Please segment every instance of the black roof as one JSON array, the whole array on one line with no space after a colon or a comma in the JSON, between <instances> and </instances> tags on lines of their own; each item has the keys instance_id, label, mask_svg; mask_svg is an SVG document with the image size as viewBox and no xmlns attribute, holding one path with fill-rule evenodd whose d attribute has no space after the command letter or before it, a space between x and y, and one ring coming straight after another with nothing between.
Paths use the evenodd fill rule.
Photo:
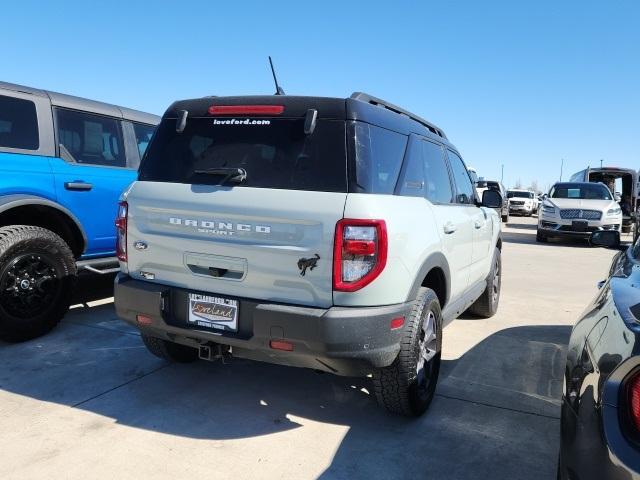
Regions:
<instances>
[{"instance_id":1,"label":"black roof","mask_svg":"<svg viewBox=\"0 0 640 480\"><path fill-rule=\"evenodd\" d=\"M358 120L376 125L405 134L413 133L434 138L450 146L446 136L440 128L416 115L410 112L385 101L367 94L356 92L349 98L279 95L242 96L214 96L176 101L168 108L163 117L171 119L179 117L181 111L187 111L189 117L209 117L208 109L212 106L259 105L284 105L284 111L281 117L288 118L297 118L304 117L309 109L317 109L319 119Z\"/></svg>"}]
</instances>

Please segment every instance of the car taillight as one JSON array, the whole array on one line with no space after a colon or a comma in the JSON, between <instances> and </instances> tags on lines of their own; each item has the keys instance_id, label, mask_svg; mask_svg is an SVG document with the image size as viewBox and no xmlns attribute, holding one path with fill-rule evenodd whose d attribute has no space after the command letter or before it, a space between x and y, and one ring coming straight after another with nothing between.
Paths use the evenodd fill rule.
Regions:
<instances>
[{"instance_id":1,"label":"car taillight","mask_svg":"<svg viewBox=\"0 0 640 480\"><path fill-rule=\"evenodd\" d=\"M384 220L342 219L337 223L334 244L333 288L337 291L351 292L359 290L369 284L380 275L386 264L388 246L386 224Z\"/></svg>"},{"instance_id":2,"label":"car taillight","mask_svg":"<svg viewBox=\"0 0 640 480\"><path fill-rule=\"evenodd\" d=\"M119 202L118 209L118 213L115 222L117 238L116 239L116 255L119 260L125 262L127 261L127 226L128 206L127 202Z\"/></svg>"},{"instance_id":3,"label":"car taillight","mask_svg":"<svg viewBox=\"0 0 640 480\"><path fill-rule=\"evenodd\" d=\"M627 383L628 403L629 415L634 425L636 432L640 432L640 370Z\"/></svg>"}]
</instances>

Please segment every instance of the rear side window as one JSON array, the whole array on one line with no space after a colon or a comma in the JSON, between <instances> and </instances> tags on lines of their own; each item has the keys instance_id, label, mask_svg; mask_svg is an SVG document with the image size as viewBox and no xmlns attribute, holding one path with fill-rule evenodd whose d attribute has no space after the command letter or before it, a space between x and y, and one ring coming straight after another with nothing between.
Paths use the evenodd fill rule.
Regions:
<instances>
[{"instance_id":1,"label":"rear side window","mask_svg":"<svg viewBox=\"0 0 640 480\"><path fill-rule=\"evenodd\" d=\"M353 143L351 150L355 161L355 177L352 182L352 191L362 193L385 194L393 194L395 189L407 145L408 136L379 127L361 122L354 122L350 128L349 140Z\"/></svg>"},{"instance_id":2,"label":"rear side window","mask_svg":"<svg viewBox=\"0 0 640 480\"><path fill-rule=\"evenodd\" d=\"M121 128L121 122L116 119L72 110L56 109L56 117L58 141L76 163L121 167L126 167L126 158L124 150Z\"/></svg>"},{"instance_id":3,"label":"rear side window","mask_svg":"<svg viewBox=\"0 0 640 480\"><path fill-rule=\"evenodd\" d=\"M243 183L230 185L262 188L346 192L347 184L345 126L345 121L318 120L314 131L311 135L304 134L304 119L245 119L189 118L183 133L176 133L176 119L163 119L140 168L140 180L149 181L196 184L219 185L224 181L226 175L207 171L241 168L246 171L246 179Z\"/></svg>"},{"instance_id":4,"label":"rear side window","mask_svg":"<svg viewBox=\"0 0 640 480\"><path fill-rule=\"evenodd\" d=\"M443 148L437 144L427 141L421 141L425 166L426 195L429 200L434 203L451 203L453 198L453 193L448 169L445 162Z\"/></svg>"},{"instance_id":5,"label":"rear side window","mask_svg":"<svg viewBox=\"0 0 640 480\"><path fill-rule=\"evenodd\" d=\"M422 141L417 140L411 142L409 147L407 156L405 158L405 166L402 175L402 180L399 189L399 194L403 196L426 197L425 187L424 164L422 145Z\"/></svg>"},{"instance_id":6,"label":"rear side window","mask_svg":"<svg viewBox=\"0 0 640 480\"><path fill-rule=\"evenodd\" d=\"M39 139L36 109L34 102L27 100L4 96L0 96L0 147L33 150L38 150L39 146Z\"/></svg>"},{"instance_id":7,"label":"rear side window","mask_svg":"<svg viewBox=\"0 0 640 480\"><path fill-rule=\"evenodd\" d=\"M139 151L140 158L142 158L146 150L155 130L155 127L149 125L137 123L133 123L134 132L136 139L137 146Z\"/></svg>"},{"instance_id":8,"label":"rear side window","mask_svg":"<svg viewBox=\"0 0 640 480\"><path fill-rule=\"evenodd\" d=\"M449 160L456 185L457 197L456 195L457 203L466 204L473 204L475 199L475 191L468 172L461 158L457 154L450 150L447 150Z\"/></svg>"}]
</instances>

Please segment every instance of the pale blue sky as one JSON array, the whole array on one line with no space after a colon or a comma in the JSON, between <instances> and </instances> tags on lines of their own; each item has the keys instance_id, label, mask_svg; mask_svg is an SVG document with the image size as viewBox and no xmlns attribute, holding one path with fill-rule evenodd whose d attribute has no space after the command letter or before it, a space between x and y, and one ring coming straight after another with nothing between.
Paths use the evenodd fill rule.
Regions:
<instances>
[{"instance_id":1,"label":"pale blue sky","mask_svg":"<svg viewBox=\"0 0 640 480\"><path fill-rule=\"evenodd\" d=\"M519 178L525 186L536 179L543 188L559 178L560 159L565 158L565 177L589 164L598 165L603 158L606 164L640 168L640 1L464 1L314 2L114 1L98 3L81 1L36 2L25 0L2 6L3 41L0 79L105 101L160 114L174 99L208 95L272 93L274 89L266 57L273 55L281 83L288 94L347 96L354 91L365 91L407 108L441 126L466 159L486 178L499 178L501 164L505 164L505 185L510 186Z\"/></svg>"}]
</instances>

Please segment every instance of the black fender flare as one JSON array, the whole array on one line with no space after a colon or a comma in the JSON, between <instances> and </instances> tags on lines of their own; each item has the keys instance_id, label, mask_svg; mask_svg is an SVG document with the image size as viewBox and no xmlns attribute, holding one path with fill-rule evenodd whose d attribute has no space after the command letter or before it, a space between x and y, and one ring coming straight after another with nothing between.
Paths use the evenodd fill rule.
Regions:
<instances>
[{"instance_id":1,"label":"black fender flare","mask_svg":"<svg viewBox=\"0 0 640 480\"><path fill-rule=\"evenodd\" d=\"M446 258L442 252L432 252L425 260L420 267L417 273L412 286L407 297L407 301L413 301L416 297L424 279L433 268L440 268L444 274L446 289L446 296L445 305L449 303L451 288L451 274L448 262ZM440 306L444 309L444 304Z\"/></svg>"},{"instance_id":2,"label":"black fender flare","mask_svg":"<svg viewBox=\"0 0 640 480\"><path fill-rule=\"evenodd\" d=\"M53 208L59 211L71 219L78 229L82 237L83 243L83 252L88 242L86 234L78 218L68 209L58 203L44 197L28 194L10 194L12 195L0 196L0 213L4 212L16 207L35 205L45 206Z\"/></svg>"}]
</instances>

